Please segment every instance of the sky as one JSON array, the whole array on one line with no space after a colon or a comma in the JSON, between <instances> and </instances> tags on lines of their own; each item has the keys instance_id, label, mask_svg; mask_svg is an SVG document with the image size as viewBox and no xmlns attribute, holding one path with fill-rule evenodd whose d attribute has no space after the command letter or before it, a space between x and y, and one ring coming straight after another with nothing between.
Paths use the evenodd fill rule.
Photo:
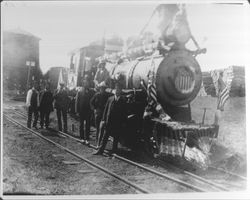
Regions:
<instances>
[{"instance_id":1,"label":"sky","mask_svg":"<svg viewBox=\"0 0 250 200\"><path fill-rule=\"evenodd\" d=\"M50 2L34 1L21 1L19 2L2 2L1 11L1 20L2 30L20 28L33 34L41 38L40 43L40 66L43 72L46 72L50 67L57 66L69 67L69 52L74 49L88 45L92 41L99 40L104 37L108 37L114 34L118 34L124 39L132 35L138 35L149 19L158 2L121 2L123 1L114 2L102 1L104 2L76 1L54 1ZM193 35L202 48L207 48L207 53L202 55L198 55L197 59L203 71L221 68L225 68L232 65L245 66L249 64L247 57L247 52L250 52L250 39L246 36L250 34L250 18L249 5L236 5L204 3L202 4L186 4L187 13L190 27ZM156 18L153 18L147 29L154 32L157 31L155 24ZM193 48L191 44L189 47Z\"/></svg>"}]
</instances>

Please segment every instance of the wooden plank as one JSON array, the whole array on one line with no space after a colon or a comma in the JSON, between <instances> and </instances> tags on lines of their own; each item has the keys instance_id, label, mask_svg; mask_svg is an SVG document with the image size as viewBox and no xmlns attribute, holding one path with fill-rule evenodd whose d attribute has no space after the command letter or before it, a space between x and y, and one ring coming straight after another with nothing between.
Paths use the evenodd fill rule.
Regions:
<instances>
[{"instance_id":1,"label":"wooden plank","mask_svg":"<svg viewBox=\"0 0 250 200\"><path fill-rule=\"evenodd\" d=\"M57 157L63 157L65 155L63 154L52 154L52 156L56 158Z\"/></svg>"},{"instance_id":2,"label":"wooden plank","mask_svg":"<svg viewBox=\"0 0 250 200\"><path fill-rule=\"evenodd\" d=\"M182 158L184 158L186 147L188 138L188 134L189 135L187 131L185 131L185 135L186 135L185 141L182 153Z\"/></svg>"}]
</instances>

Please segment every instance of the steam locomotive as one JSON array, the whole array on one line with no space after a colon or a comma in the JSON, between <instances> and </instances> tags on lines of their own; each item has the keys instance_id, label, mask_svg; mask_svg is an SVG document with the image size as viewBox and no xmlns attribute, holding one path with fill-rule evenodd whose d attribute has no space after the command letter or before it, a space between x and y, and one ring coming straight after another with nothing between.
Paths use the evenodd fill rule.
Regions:
<instances>
[{"instance_id":1,"label":"steam locomotive","mask_svg":"<svg viewBox=\"0 0 250 200\"><path fill-rule=\"evenodd\" d=\"M110 72L110 77L114 77L118 74L122 74L124 78L122 83L124 87L124 92L130 97L129 106L130 109L128 115L133 117L128 117L127 124L127 130L124 136L124 142L127 146L136 145L136 141L143 140L150 152L159 152L159 147L162 141L158 141L158 145L154 145L162 133L153 134L154 127L157 121L158 126L170 126L168 131L172 131L175 135L176 128L171 129L171 123L178 123L179 128L177 128L179 132L177 134L182 135L179 139L187 140L186 132L192 133L193 137L192 142L188 141L186 141L189 146L199 145L197 139L199 138L193 139L198 136L196 135L213 137L217 134L218 128L212 125L205 125L202 129L200 125L193 128L195 123L192 120L190 103L197 95L201 87L202 79L201 69L192 52L183 49L179 50L171 50L167 53L162 55L146 57L132 61L127 61L117 64L106 63L106 69ZM142 82L146 85L148 85L152 78L152 74L155 81L157 100L165 112L171 117L171 122L165 122L156 118L148 121L149 125L145 131L143 113L147 104L147 91L142 86ZM186 124L190 124L192 128L188 128Z\"/></svg>"},{"instance_id":2,"label":"steam locomotive","mask_svg":"<svg viewBox=\"0 0 250 200\"><path fill-rule=\"evenodd\" d=\"M165 146L164 142L165 138L176 140L184 142L184 153L186 145L191 146L200 146L196 143L200 137L217 137L218 129L218 125L211 125L197 124L192 121L190 102L196 97L200 90L202 82L202 75L200 67L195 57L201 53L205 53L206 49L200 49L194 38L188 34L175 34L174 39L166 36L165 31L162 35L162 42L160 41L151 45L153 52L159 52L156 54L152 53L133 59L130 57L118 59L116 63L107 61L105 66L108 72L110 77L122 76L121 84L123 85L125 95L128 97L128 104L129 109L126 129L121 137L121 141L127 146L134 148L138 147L138 141L142 141L145 145L148 151L152 153L162 153L159 146ZM155 85L157 102L159 103L164 111L171 119L170 121L165 121L159 118L155 117L145 122L143 115L147 102L148 93L146 87L153 81ZM197 47L197 51L192 51L185 48L185 43L191 38ZM169 12L164 5L158 8L159 12ZM98 59L97 54L86 60L92 61ZM76 71L82 71L81 76L83 76L85 65ZM182 28L175 28L180 29L182 33L189 32ZM170 48L166 45L170 43L174 44ZM169 7L173 10L172 8L176 9L176 5ZM142 50L139 48L135 48L137 52ZM110 84L109 88L115 87ZM83 56L80 60L84 60L84 54ZM172 11L176 14L177 11Z\"/></svg>"}]
</instances>

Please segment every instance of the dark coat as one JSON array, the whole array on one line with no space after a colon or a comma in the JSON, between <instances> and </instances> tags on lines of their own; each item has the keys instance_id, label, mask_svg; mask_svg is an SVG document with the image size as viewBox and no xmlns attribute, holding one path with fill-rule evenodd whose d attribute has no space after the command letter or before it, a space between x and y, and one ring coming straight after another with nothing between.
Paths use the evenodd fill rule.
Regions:
<instances>
[{"instance_id":1,"label":"dark coat","mask_svg":"<svg viewBox=\"0 0 250 200\"><path fill-rule=\"evenodd\" d=\"M108 100L105 107L102 120L105 121L106 129L112 133L110 133L111 135L114 133L121 132L126 122L127 116L127 107L126 98L123 96L119 96L121 97L117 100L119 101L115 101L115 96L111 96Z\"/></svg>"},{"instance_id":2,"label":"dark coat","mask_svg":"<svg viewBox=\"0 0 250 200\"><path fill-rule=\"evenodd\" d=\"M102 115L105 108L105 106L109 97L113 95L112 94L107 92L102 93L98 92L92 97L92 98L90 102L91 108L95 110L97 115Z\"/></svg>"},{"instance_id":3,"label":"dark coat","mask_svg":"<svg viewBox=\"0 0 250 200\"><path fill-rule=\"evenodd\" d=\"M55 95L54 93L54 98L55 102L54 107L57 109L67 110L70 102L70 99L68 95L68 91L65 89L61 90L56 90Z\"/></svg>"},{"instance_id":4,"label":"dark coat","mask_svg":"<svg viewBox=\"0 0 250 200\"><path fill-rule=\"evenodd\" d=\"M40 111L48 112L52 112L53 110L53 95L51 91L46 90L45 92L45 90L41 92L39 98L40 96L39 103L40 101L39 105L40 105L39 107Z\"/></svg>"},{"instance_id":5,"label":"dark coat","mask_svg":"<svg viewBox=\"0 0 250 200\"><path fill-rule=\"evenodd\" d=\"M94 96L95 92L95 91L91 89L87 89L86 91L82 91L82 90L77 92L76 97L75 108L77 113L79 113L81 115L87 115L91 114L91 110L90 103L91 98Z\"/></svg>"}]
</instances>

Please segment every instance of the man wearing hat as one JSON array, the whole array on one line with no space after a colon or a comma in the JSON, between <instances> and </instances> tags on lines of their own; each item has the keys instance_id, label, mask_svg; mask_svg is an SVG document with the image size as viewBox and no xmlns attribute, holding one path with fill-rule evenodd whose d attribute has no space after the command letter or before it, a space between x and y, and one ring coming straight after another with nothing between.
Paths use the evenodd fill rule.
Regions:
<instances>
[{"instance_id":1,"label":"man wearing hat","mask_svg":"<svg viewBox=\"0 0 250 200\"><path fill-rule=\"evenodd\" d=\"M63 130L66 134L67 132L67 112L70 100L68 95L68 91L66 90L65 85L62 81L60 84L60 88L55 92L54 97L55 102L54 106L56 110L58 123L58 127L59 131L62 131L62 123L61 116L63 119Z\"/></svg>"},{"instance_id":2,"label":"man wearing hat","mask_svg":"<svg viewBox=\"0 0 250 200\"><path fill-rule=\"evenodd\" d=\"M53 109L53 94L50 90L50 86L51 85L47 84L45 85L45 89L41 91L39 100L40 100L39 106L40 114L40 125L43 130L44 122L45 119L45 126L47 130L49 127L49 116L51 111L52 113Z\"/></svg>"},{"instance_id":3,"label":"man wearing hat","mask_svg":"<svg viewBox=\"0 0 250 200\"><path fill-rule=\"evenodd\" d=\"M121 134L125 127L124 126L126 122L127 118L127 113L126 115L127 109L127 102L126 98L122 95L122 85L119 81L115 82L115 94L109 98L106 104L103 115L102 120L104 122L105 126L105 131L103 136L101 145L98 150L93 154L95 155L102 154L108 141L109 136L113 136L113 143L112 152L116 152L117 151L118 141Z\"/></svg>"},{"instance_id":4,"label":"man wearing hat","mask_svg":"<svg viewBox=\"0 0 250 200\"><path fill-rule=\"evenodd\" d=\"M96 131L96 142L98 146L100 142L99 141L101 140L98 140L99 136L99 128L103 113L106 103L108 99L112 94L109 93L105 91L106 87L107 87L104 81L99 84L99 92L96 93L92 98L90 102L91 107L94 111L95 117L95 125L97 130Z\"/></svg>"},{"instance_id":5,"label":"man wearing hat","mask_svg":"<svg viewBox=\"0 0 250 200\"><path fill-rule=\"evenodd\" d=\"M98 64L98 68L96 73L94 79L95 88L98 88L99 84L103 82L106 82L107 81L109 77L109 73L105 67L106 64L104 60L102 61Z\"/></svg>"},{"instance_id":6,"label":"man wearing hat","mask_svg":"<svg viewBox=\"0 0 250 200\"><path fill-rule=\"evenodd\" d=\"M39 99L39 93L37 89L38 89L38 84L34 83L31 89L28 90L26 100L26 105L28 109L28 114L27 127L30 128L31 128L32 115L34 114L34 117L33 126L36 130L37 128L38 115Z\"/></svg>"},{"instance_id":7,"label":"man wearing hat","mask_svg":"<svg viewBox=\"0 0 250 200\"><path fill-rule=\"evenodd\" d=\"M85 76L83 81L82 84L82 88L77 92L76 96L75 109L76 113L78 113L80 117L80 137L83 143L88 144L89 144L90 128L91 112L90 101L93 96L95 92L90 87L90 80L89 76ZM84 127L84 123L85 121L85 125Z\"/></svg>"}]
</instances>

